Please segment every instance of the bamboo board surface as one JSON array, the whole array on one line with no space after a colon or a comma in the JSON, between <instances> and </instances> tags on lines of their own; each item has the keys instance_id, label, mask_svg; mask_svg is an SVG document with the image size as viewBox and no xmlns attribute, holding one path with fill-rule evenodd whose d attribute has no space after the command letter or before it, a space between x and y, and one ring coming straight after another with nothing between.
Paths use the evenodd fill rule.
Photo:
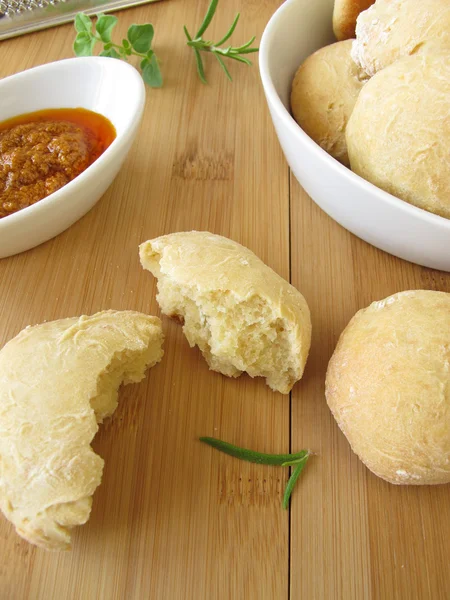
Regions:
<instances>
[{"instance_id":1,"label":"bamboo board surface","mask_svg":"<svg viewBox=\"0 0 450 600\"><path fill-rule=\"evenodd\" d=\"M356 239L321 212L290 175L270 121L256 67L231 66L234 83L230 85L216 65L208 61L209 86L203 86L197 78L193 56L184 44L182 25L198 25L206 9L207 1L174 0L121 12L118 38L132 22L152 21L155 26L155 47L164 59L165 87L147 93L147 104L139 135L116 181L93 210L59 237L23 254L0 261L0 345L29 324L106 309L133 309L158 314L154 279L140 268L137 249L141 241L172 231L206 229L232 238L247 246L304 293L313 314L313 343L304 378L294 389L291 398L272 393L262 381L243 376L235 381L209 371L198 351L190 350L179 326L164 318L165 356L141 384L123 389L116 414L100 429L92 446L106 460L103 482L95 494L91 519L73 533L73 551L61 554L47 553L22 541L4 518L0 518L0 599L5 600L102 600L181 599L306 600L445 599L450 597L449 568L450 511L447 487L393 487L372 475L353 454L329 413L323 396L325 368L340 333L356 310L399 290L421 288L450 291L450 276L398 260ZM197 441L200 435L209 435L266 452L286 452L308 447L316 452L294 493L289 513L280 507L288 470L247 464L215 452ZM0 43L0 78L45 62L71 57L72 27L65 26ZM235 38L245 40L256 33L259 40L264 26L280 2L274 0L231 0L221 3L210 36L221 35L238 9L243 14Z\"/></svg>"}]
</instances>

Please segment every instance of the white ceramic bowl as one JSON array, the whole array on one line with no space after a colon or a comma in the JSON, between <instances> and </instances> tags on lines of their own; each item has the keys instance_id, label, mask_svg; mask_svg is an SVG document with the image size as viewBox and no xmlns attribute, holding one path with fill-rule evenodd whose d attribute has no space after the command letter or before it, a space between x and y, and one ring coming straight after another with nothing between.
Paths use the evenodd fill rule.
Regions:
<instances>
[{"instance_id":1,"label":"white ceramic bowl","mask_svg":"<svg viewBox=\"0 0 450 600\"><path fill-rule=\"evenodd\" d=\"M450 271L450 221L406 203L374 186L350 171L326 153L296 124L289 111L289 99L291 83L296 70L305 58L319 48L335 41L332 32L332 12L334 0L288 0L278 9L269 22L262 37L259 56L260 72L265 93L275 129L287 160L296 178L311 197L324 211L344 227L367 242L396 256L432 268Z\"/></svg>"},{"instance_id":2,"label":"white ceramic bowl","mask_svg":"<svg viewBox=\"0 0 450 600\"><path fill-rule=\"evenodd\" d=\"M116 129L117 137L101 156L83 172L64 187L31 206L0 219L0 258L22 252L50 239L66 229L90 210L103 194L114 179L127 155L140 123L145 99L145 88L139 73L127 63L116 59L95 57L64 60L40 66L0 80L0 122L14 116L48 108L84 108L102 114L110 120Z\"/></svg>"}]
</instances>

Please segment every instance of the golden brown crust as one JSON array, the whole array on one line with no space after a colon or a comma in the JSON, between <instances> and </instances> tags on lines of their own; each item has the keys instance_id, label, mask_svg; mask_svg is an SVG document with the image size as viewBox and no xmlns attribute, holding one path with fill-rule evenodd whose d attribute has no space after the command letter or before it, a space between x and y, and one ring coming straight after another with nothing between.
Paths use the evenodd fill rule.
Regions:
<instances>
[{"instance_id":1,"label":"golden brown crust","mask_svg":"<svg viewBox=\"0 0 450 600\"><path fill-rule=\"evenodd\" d=\"M361 89L366 81L365 73L357 67L351 57L352 40L347 40L329 45L318 50L307 58L300 66L293 81L291 95L291 106L294 117L297 122L308 135L328 153L343 164L349 166L345 135L345 130L352 111Z\"/></svg>"},{"instance_id":2,"label":"golden brown crust","mask_svg":"<svg viewBox=\"0 0 450 600\"><path fill-rule=\"evenodd\" d=\"M333 15L333 30L337 40L340 41L356 37L355 34L356 21L359 14L371 6L376 0L335 0Z\"/></svg>"},{"instance_id":3,"label":"golden brown crust","mask_svg":"<svg viewBox=\"0 0 450 600\"><path fill-rule=\"evenodd\" d=\"M346 129L347 148L352 171L389 193L413 205L446 218L450 218L450 157L449 153L450 121L448 117L450 110L450 49L440 52L426 52L401 58L375 74L364 87L359 96Z\"/></svg>"},{"instance_id":4,"label":"golden brown crust","mask_svg":"<svg viewBox=\"0 0 450 600\"><path fill-rule=\"evenodd\" d=\"M355 33L356 38L352 50L352 56L355 61L370 77L403 57L429 51L434 47L450 48L450 2L446 0L377 0L368 10L363 12L358 18Z\"/></svg>"},{"instance_id":5,"label":"golden brown crust","mask_svg":"<svg viewBox=\"0 0 450 600\"><path fill-rule=\"evenodd\" d=\"M353 450L372 472L391 483L421 485L450 483L450 294L436 291L415 290L402 292L372 304L355 315L342 333L328 367L326 379L326 400L339 426L347 438Z\"/></svg>"}]
</instances>

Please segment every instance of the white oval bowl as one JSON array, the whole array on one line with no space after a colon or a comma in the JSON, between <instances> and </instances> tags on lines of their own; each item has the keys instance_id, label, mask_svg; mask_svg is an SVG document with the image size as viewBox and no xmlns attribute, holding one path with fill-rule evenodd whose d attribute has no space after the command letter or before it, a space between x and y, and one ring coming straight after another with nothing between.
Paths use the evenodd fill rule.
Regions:
<instances>
[{"instance_id":1,"label":"white oval bowl","mask_svg":"<svg viewBox=\"0 0 450 600\"><path fill-rule=\"evenodd\" d=\"M332 15L334 0L288 0L276 12L268 23L261 40L259 58L261 78L273 122L281 145L287 160L296 178L311 198L331 217L344 227L367 242L398 257L425 266L450 272L450 220L433 214L411 205L385 192L353 173L321 149L299 126L292 117L289 110L290 89L293 77L300 63L317 49L335 41L332 31Z\"/></svg>"},{"instance_id":2,"label":"white oval bowl","mask_svg":"<svg viewBox=\"0 0 450 600\"><path fill-rule=\"evenodd\" d=\"M114 141L96 161L67 185L40 201L0 220L0 258L19 253L41 244L62 232L88 212L101 197L117 175L136 135L143 111L145 99L145 89L141 76L132 66L120 60L100 57L87 57L64 60L37 67L0 80L0 122L20 114L51 108L84 108L101 114L110 120L116 130L117 135Z\"/></svg>"}]
</instances>

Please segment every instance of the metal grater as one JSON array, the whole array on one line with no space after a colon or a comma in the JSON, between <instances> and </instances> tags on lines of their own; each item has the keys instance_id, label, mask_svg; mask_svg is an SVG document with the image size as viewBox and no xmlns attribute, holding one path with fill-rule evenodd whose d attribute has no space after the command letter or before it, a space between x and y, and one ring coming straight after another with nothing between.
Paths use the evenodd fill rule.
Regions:
<instances>
[{"instance_id":1,"label":"metal grater","mask_svg":"<svg viewBox=\"0 0 450 600\"><path fill-rule=\"evenodd\" d=\"M129 1L119 0L13 0L0 0L0 40L73 21L77 13L82 11L88 14L94 14L100 11L105 12L112 11L157 1L158 0L133 0Z\"/></svg>"}]
</instances>

